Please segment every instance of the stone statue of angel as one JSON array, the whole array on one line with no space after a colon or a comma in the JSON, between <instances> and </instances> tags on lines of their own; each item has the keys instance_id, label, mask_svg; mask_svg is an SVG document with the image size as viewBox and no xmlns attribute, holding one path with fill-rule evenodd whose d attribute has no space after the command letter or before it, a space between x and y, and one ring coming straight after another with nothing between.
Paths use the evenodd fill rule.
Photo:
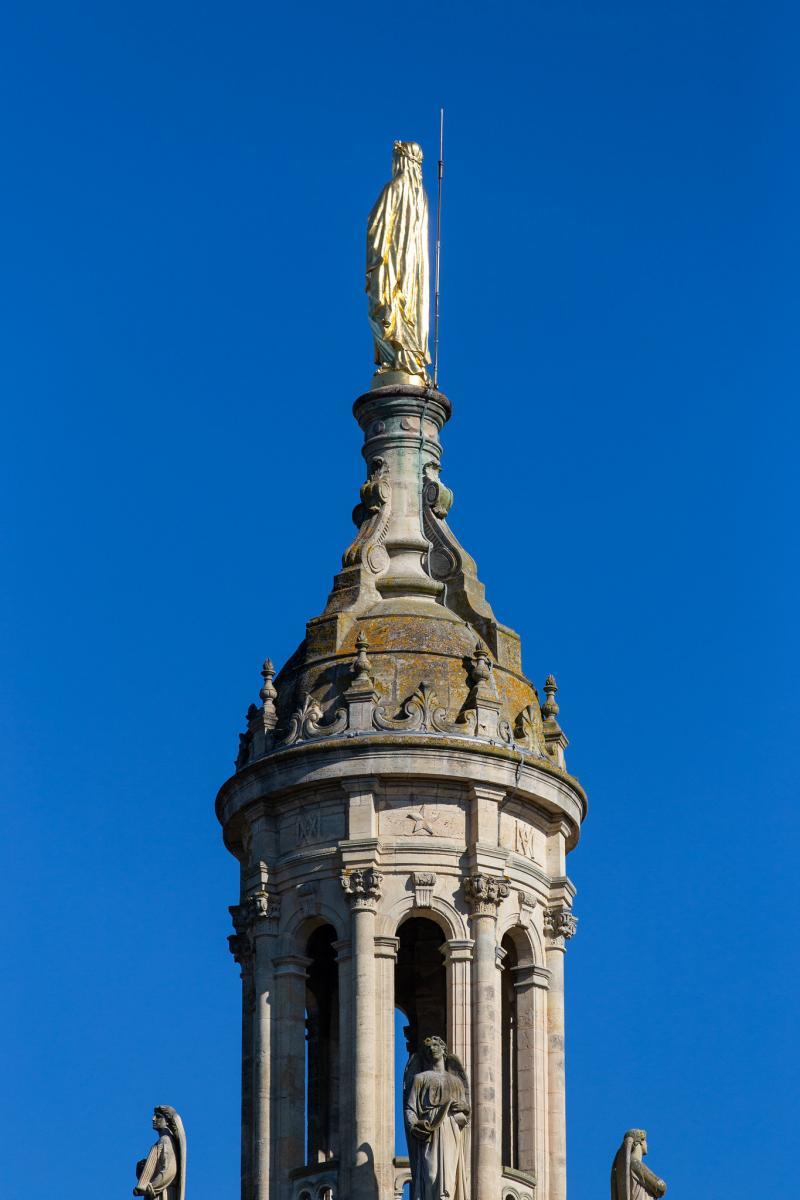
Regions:
<instances>
[{"instance_id":1,"label":"stone statue of angel","mask_svg":"<svg viewBox=\"0 0 800 1200\"><path fill-rule=\"evenodd\" d=\"M470 1200L469 1164L470 1160L469 1127L470 1108L469 1089L466 1073L458 1058L449 1052L442 1038L434 1036L425 1039L422 1051L412 1056L404 1075L404 1114L411 1172L411 1200Z\"/></svg>"},{"instance_id":2,"label":"stone statue of angel","mask_svg":"<svg viewBox=\"0 0 800 1200\"><path fill-rule=\"evenodd\" d=\"M368 217L367 230L366 286L369 320L374 338L376 370L373 387L401 382L427 387L431 380L427 372L429 321L429 239L428 202L422 180L422 150L418 143L395 141L393 156L393 177L384 187Z\"/></svg>"},{"instance_id":3,"label":"stone statue of angel","mask_svg":"<svg viewBox=\"0 0 800 1200\"><path fill-rule=\"evenodd\" d=\"M145 1159L139 1161L136 1168L137 1184L132 1191L135 1196L143 1196L150 1200L185 1200L186 1162L186 1142L183 1124L176 1110L167 1104L155 1107L152 1124L159 1137Z\"/></svg>"},{"instance_id":4,"label":"stone statue of angel","mask_svg":"<svg viewBox=\"0 0 800 1200\"><path fill-rule=\"evenodd\" d=\"M643 1160L648 1151L646 1131L640 1129L630 1129L624 1136L623 1142L615 1157L611 1173L611 1200L646 1200L650 1197L659 1198L665 1195L667 1188L666 1183L647 1167Z\"/></svg>"}]
</instances>

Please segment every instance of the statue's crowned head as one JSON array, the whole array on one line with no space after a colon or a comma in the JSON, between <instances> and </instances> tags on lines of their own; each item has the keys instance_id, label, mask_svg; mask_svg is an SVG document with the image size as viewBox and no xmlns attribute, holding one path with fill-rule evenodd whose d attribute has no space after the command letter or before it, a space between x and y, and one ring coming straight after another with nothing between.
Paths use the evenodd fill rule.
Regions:
<instances>
[{"instance_id":1,"label":"statue's crowned head","mask_svg":"<svg viewBox=\"0 0 800 1200\"><path fill-rule=\"evenodd\" d=\"M631 1140L633 1147L641 1144L644 1155L647 1153L647 1135L645 1130L638 1128L627 1130L624 1140Z\"/></svg>"},{"instance_id":2,"label":"statue's crowned head","mask_svg":"<svg viewBox=\"0 0 800 1200\"><path fill-rule=\"evenodd\" d=\"M393 149L393 175L410 174L415 180L421 180L421 170L423 158L423 152L420 145L413 142L395 141Z\"/></svg>"}]
</instances>

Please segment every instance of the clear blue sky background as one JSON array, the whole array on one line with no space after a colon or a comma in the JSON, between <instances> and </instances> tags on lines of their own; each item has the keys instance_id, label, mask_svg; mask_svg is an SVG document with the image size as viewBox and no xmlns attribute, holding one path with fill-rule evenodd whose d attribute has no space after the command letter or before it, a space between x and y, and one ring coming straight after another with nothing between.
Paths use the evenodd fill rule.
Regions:
<instances>
[{"instance_id":1,"label":"clear blue sky background","mask_svg":"<svg viewBox=\"0 0 800 1200\"><path fill-rule=\"evenodd\" d=\"M363 469L350 403L369 384L371 351L362 291L364 217L388 173L393 138L420 139L434 163L438 104L448 109L441 380L456 410L445 436L445 480L457 493L453 524L477 560L496 614L522 632L526 670L537 682L556 671L572 766L590 791L590 814L571 864L581 925L568 953L568 1093L572 1200L607 1196L609 1162L628 1125L648 1127L652 1162L676 1196L743 1200L784 1193L794 1172L797 1107L797 557L798 97L796 5L695 0L428 4L41 3L7 5L0 30L2 293L0 375L5 408L4 746L2 1024L7 1062L0 1099L8 1200L126 1196L147 1145L151 1104L167 1100L183 1112L190 1139L190 1200L238 1194L239 982L225 943L238 877L212 814L265 653L282 663L322 605L344 546Z\"/></svg>"}]
</instances>

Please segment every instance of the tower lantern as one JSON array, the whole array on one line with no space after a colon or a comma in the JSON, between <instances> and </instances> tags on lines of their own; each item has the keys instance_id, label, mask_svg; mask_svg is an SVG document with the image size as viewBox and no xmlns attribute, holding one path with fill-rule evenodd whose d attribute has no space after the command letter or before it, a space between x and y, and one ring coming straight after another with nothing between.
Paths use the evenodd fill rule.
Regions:
<instances>
[{"instance_id":1,"label":"tower lantern","mask_svg":"<svg viewBox=\"0 0 800 1200\"><path fill-rule=\"evenodd\" d=\"M356 530L323 612L307 622L305 639L279 672L266 660L259 706L250 705L234 774L220 789L216 805L226 845L240 862L241 888L230 944L242 975L242 1200L400 1200L408 1183L414 1200L559 1200L565 1197L564 950L576 927L565 855L575 845L586 809L585 792L567 770L553 677L547 679L544 704L522 670L519 636L495 619L473 561L447 523L454 496L440 479L441 433L452 407L427 377L428 325L427 203L421 181L422 152L415 143L395 143L394 173L368 218L367 288L377 367L372 388L353 405L363 435L366 476L354 514ZM397 1050L402 1051L404 1145L394 1141ZM400 1010L407 1045L395 1046L395 1014Z\"/></svg>"}]
</instances>

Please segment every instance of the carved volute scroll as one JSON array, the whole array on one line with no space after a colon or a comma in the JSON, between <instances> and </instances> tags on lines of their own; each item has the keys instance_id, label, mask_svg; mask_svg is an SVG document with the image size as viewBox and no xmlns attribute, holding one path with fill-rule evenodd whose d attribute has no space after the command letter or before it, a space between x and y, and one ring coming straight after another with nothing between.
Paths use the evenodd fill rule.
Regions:
<instances>
[{"instance_id":1,"label":"carved volute scroll","mask_svg":"<svg viewBox=\"0 0 800 1200\"><path fill-rule=\"evenodd\" d=\"M386 569L389 559L383 546L391 513L391 485L389 477L389 468L384 458L377 456L371 461L369 477L360 489L361 503L353 510L353 520L358 528L357 535L343 556L342 563L344 568L364 564L371 573L377 574Z\"/></svg>"}]
</instances>

